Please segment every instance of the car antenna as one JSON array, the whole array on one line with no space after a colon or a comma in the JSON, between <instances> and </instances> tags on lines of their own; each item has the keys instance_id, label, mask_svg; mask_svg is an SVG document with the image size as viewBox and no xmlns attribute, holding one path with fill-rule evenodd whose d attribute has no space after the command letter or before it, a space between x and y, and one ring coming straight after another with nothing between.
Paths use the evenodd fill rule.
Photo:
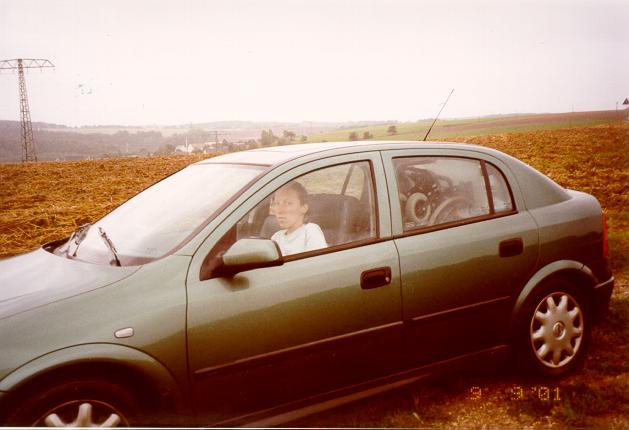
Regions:
<instances>
[{"instance_id":1,"label":"car antenna","mask_svg":"<svg viewBox=\"0 0 629 430\"><path fill-rule=\"evenodd\" d=\"M446 100L442 106L439 112L435 118L433 122L427 132L423 140L424 141L426 141L427 138L437 120L440 114L444 108L453 92L454 92L454 89L452 89Z\"/></svg>"}]
</instances>

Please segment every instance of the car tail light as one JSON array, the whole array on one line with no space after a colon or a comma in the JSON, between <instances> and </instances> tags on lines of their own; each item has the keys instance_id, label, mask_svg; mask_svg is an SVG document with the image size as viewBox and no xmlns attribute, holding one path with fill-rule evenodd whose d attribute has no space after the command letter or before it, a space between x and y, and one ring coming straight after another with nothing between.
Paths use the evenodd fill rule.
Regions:
<instances>
[{"instance_id":1,"label":"car tail light","mask_svg":"<svg viewBox=\"0 0 629 430\"><path fill-rule=\"evenodd\" d=\"M603 240L603 255L606 259L608 257L608 253L609 253L608 249L607 228L606 216L604 212L602 214Z\"/></svg>"}]
</instances>

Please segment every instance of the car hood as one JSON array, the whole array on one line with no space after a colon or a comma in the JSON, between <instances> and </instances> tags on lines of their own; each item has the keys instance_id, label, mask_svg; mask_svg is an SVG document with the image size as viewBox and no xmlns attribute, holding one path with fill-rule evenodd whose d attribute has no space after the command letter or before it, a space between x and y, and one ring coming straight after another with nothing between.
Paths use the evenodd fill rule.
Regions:
<instances>
[{"instance_id":1,"label":"car hood","mask_svg":"<svg viewBox=\"0 0 629 430\"><path fill-rule=\"evenodd\" d=\"M41 248L32 252L0 260L0 319L9 316L49 303L108 285L126 277L138 270L140 266L130 267L117 267L92 264L54 255Z\"/></svg>"}]
</instances>

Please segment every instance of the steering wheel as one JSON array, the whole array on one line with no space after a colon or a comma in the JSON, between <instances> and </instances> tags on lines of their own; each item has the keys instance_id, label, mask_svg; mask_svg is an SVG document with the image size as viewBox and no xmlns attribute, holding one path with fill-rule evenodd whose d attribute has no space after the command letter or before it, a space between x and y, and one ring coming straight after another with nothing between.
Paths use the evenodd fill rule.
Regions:
<instances>
[{"instance_id":1,"label":"steering wheel","mask_svg":"<svg viewBox=\"0 0 629 430\"><path fill-rule=\"evenodd\" d=\"M466 216L457 215L457 212L463 210L469 210L473 205L471 201L467 197L461 196L455 196L446 199L437 206L431 216L430 215L429 225L434 225L450 221L454 221L465 218Z\"/></svg>"},{"instance_id":2,"label":"steering wheel","mask_svg":"<svg viewBox=\"0 0 629 430\"><path fill-rule=\"evenodd\" d=\"M428 198L424 193L416 192L409 196L405 205L405 219L413 222L417 225L425 225L428 221L432 212L431 207L428 201Z\"/></svg>"}]
</instances>

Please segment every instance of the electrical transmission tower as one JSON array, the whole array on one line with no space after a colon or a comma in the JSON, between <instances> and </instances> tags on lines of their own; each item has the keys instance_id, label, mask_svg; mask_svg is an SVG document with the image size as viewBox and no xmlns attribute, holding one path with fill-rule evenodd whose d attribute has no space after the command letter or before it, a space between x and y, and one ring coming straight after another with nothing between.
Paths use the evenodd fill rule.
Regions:
<instances>
[{"instance_id":1,"label":"electrical transmission tower","mask_svg":"<svg viewBox=\"0 0 629 430\"><path fill-rule=\"evenodd\" d=\"M28 101L24 72L24 68L44 68L55 67L48 59L13 59L11 60L4 60L0 61L0 70L18 69L19 79L20 108L21 114L21 130L22 162L33 161L37 161L34 145L32 126Z\"/></svg>"}]
</instances>

